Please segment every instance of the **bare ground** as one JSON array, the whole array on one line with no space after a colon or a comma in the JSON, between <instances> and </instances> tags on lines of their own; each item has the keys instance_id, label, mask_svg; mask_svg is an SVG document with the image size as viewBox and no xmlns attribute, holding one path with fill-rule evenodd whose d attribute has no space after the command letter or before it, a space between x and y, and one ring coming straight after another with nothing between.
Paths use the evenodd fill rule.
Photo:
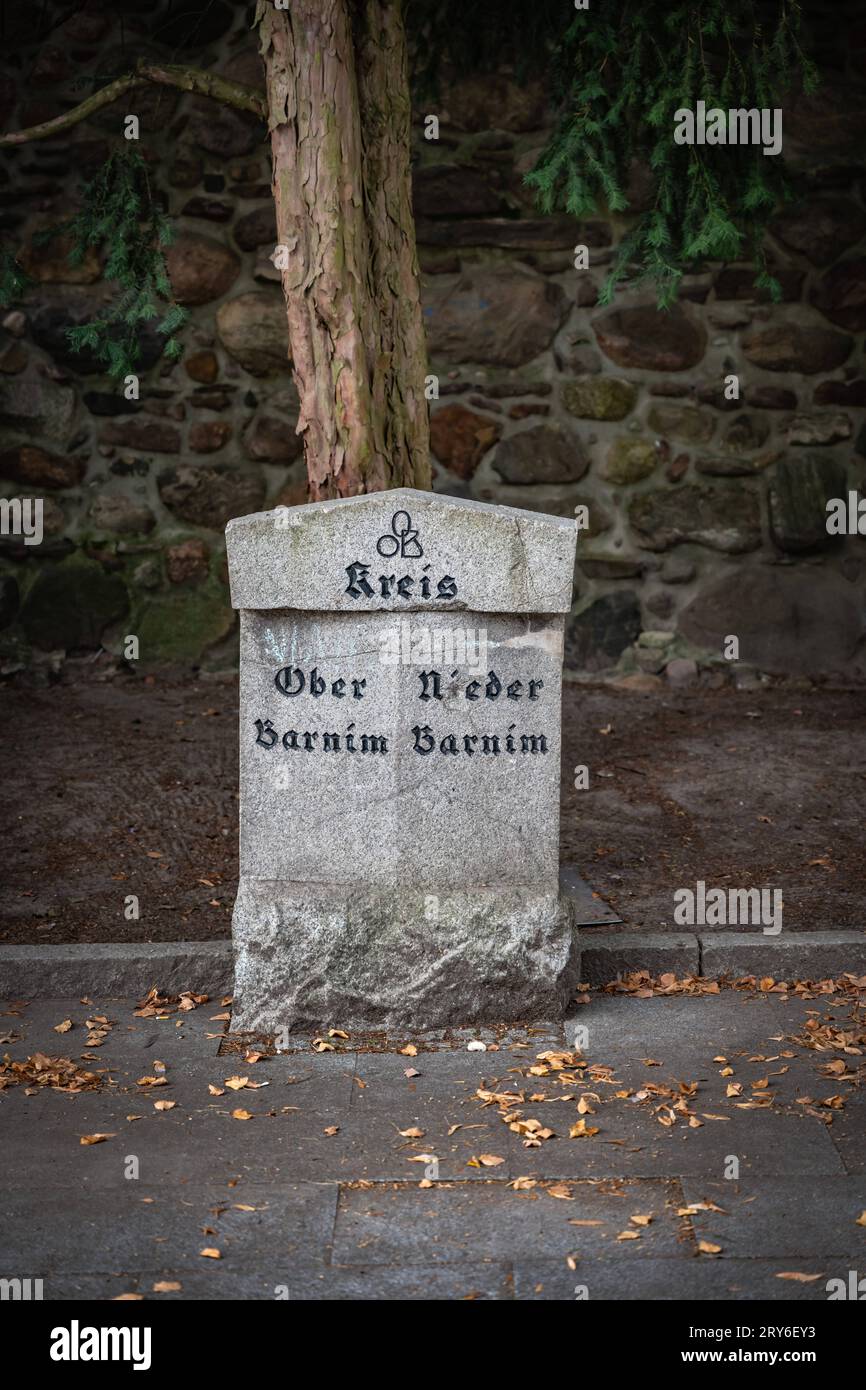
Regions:
<instances>
[{"instance_id":1,"label":"bare ground","mask_svg":"<svg viewBox=\"0 0 866 1390\"><path fill-rule=\"evenodd\" d=\"M704 880L708 886L782 888L786 930L864 928L864 816L866 801L866 692L823 688L639 693L616 688L570 684L565 688L561 859L577 868L624 919L624 929L672 930L672 891ZM206 939L228 936L237 876L237 694L234 680L167 680L121 676L30 687L13 683L0 696L5 748L0 836L3 870L0 898L0 942ZM141 900L142 920L126 920L123 900L132 893ZM575 790L573 769L582 763L590 769L590 789Z\"/></svg>"}]
</instances>

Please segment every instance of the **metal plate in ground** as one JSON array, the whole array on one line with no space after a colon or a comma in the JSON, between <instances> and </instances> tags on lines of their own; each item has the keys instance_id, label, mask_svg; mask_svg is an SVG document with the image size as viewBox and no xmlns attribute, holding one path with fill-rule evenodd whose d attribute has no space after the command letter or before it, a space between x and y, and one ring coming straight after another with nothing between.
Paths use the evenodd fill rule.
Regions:
<instances>
[{"instance_id":1,"label":"metal plate in ground","mask_svg":"<svg viewBox=\"0 0 866 1390\"><path fill-rule=\"evenodd\" d=\"M575 922L576 927L617 924L623 921L609 905L602 900L573 866L560 866L560 887L563 894L568 896L574 902Z\"/></svg>"}]
</instances>

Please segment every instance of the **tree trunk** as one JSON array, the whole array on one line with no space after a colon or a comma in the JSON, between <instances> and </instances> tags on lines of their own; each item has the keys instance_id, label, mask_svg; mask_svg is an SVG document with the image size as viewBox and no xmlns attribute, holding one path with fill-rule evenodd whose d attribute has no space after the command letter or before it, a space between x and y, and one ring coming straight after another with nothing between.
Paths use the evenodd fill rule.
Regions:
<instances>
[{"instance_id":1,"label":"tree trunk","mask_svg":"<svg viewBox=\"0 0 866 1390\"><path fill-rule=\"evenodd\" d=\"M403 486L430 488L427 408L424 389L426 355L421 314L410 177L410 108L407 55L401 0L290 0L286 10L260 0L257 15L266 70L278 243L284 249L282 275L311 499L320 500Z\"/></svg>"}]
</instances>

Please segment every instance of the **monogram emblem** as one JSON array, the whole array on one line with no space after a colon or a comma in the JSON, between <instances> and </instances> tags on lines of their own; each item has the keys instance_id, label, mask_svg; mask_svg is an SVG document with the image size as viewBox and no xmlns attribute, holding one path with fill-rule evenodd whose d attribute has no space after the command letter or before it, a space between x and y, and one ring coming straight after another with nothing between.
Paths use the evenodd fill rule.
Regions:
<instances>
[{"instance_id":1,"label":"monogram emblem","mask_svg":"<svg viewBox=\"0 0 866 1390\"><path fill-rule=\"evenodd\" d=\"M411 517L407 511L399 510L394 513L391 522L391 534L386 533L378 539L376 547L378 553L385 558L391 558L399 555L404 558L423 558L423 550L418 539L418 531L412 528Z\"/></svg>"}]
</instances>

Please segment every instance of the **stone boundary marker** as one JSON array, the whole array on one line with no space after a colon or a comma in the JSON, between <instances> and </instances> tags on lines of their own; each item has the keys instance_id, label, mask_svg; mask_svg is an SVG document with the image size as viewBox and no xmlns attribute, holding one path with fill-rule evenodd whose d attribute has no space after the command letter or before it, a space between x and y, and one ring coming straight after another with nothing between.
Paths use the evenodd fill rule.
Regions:
<instances>
[{"instance_id":1,"label":"stone boundary marker","mask_svg":"<svg viewBox=\"0 0 866 1390\"><path fill-rule=\"evenodd\" d=\"M611 982L619 974L639 969L683 975L701 973L708 978L766 974L782 980L835 978L847 972L866 974L866 932L850 931L783 934L783 938L765 938L737 932L665 934L595 931L582 938L579 980L596 986ZM154 985L171 994L187 989L210 994L212 1000L231 992L233 974L232 943L227 939L211 942L125 943L90 943L52 946L0 945L0 1000L77 997L85 994L100 998L140 998Z\"/></svg>"},{"instance_id":2,"label":"stone boundary marker","mask_svg":"<svg viewBox=\"0 0 866 1390\"><path fill-rule=\"evenodd\" d=\"M560 703L564 621L571 605L577 530L572 520L408 488L234 518L226 531L232 602L240 611L240 884L233 917L236 1021L241 1029L276 1029L341 1020L347 1026L420 1027L561 1016L576 980L577 950L571 901L559 888Z\"/></svg>"}]
</instances>

